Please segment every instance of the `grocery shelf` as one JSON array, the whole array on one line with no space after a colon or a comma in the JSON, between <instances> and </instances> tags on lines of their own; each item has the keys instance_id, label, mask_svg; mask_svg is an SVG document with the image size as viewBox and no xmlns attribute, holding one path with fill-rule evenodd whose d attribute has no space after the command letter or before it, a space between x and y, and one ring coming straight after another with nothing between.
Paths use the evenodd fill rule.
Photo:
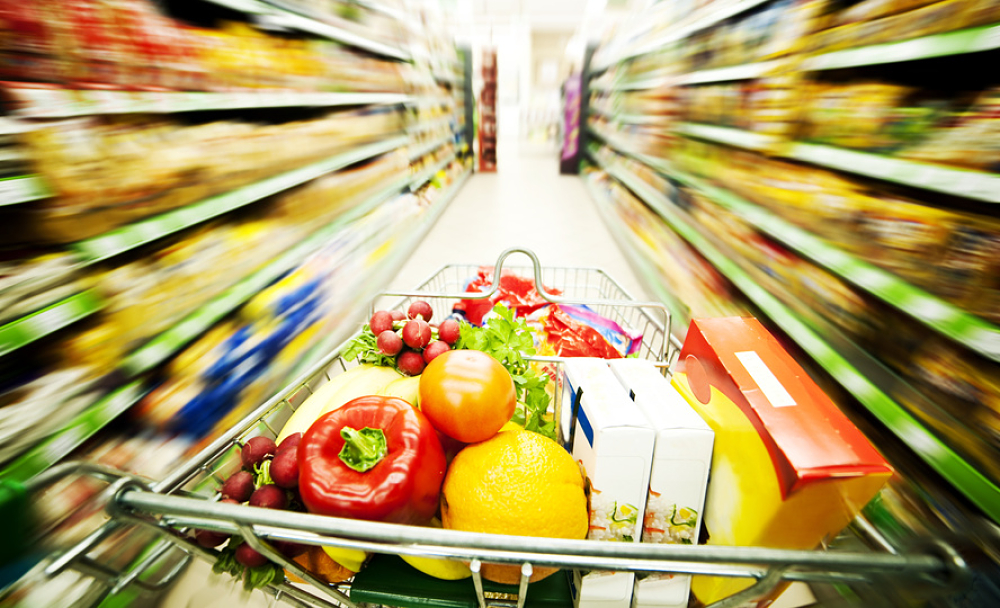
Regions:
<instances>
[{"instance_id":1,"label":"grocery shelf","mask_svg":"<svg viewBox=\"0 0 1000 608\"><path fill-rule=\"evenodd\" d=\"M37 444L14 460L0 471L0 479L23 483L61 460L90 437L145 396L151 388L143 381L134 381L111 392L94 403L68 423L64 428Z\"/></svg>"},{"instance_id":2,"label":"grocery shelf","mask_svg":"<svg viewBox=\"0 0 1000 608\"><path fill-rule=\"evenodd\" d=\"M452 153L446 158L436 163L431 167L422 171L410 181L410 191L416 191L433 178L436 173L449 165L456 158L456 154Z\"/></svg>"},{"instance_id":3,"label":"grocery shelf","mask_svg":"<svg viewBox=\"0 0 1000 608\"><path fill-rule=\"evenodd\" d=\"M918 60L945 56L966 54L992 50L1000 48L1000 24L995 24L899 41L834 51L813 56L802 62L801 69L808 70L826 70Z\"/></svg>"},{"instance_id":4,"label":"grocery shelf","mask_svg":"<svg viewBox=\"0 0 1000 608\"><path fill-rule=\"evenodd\" d=\"M672 228L695 248L839 383L925 462L949 481L995 521L1000 521L1000 490L885 392L870 376L870 370L856 365L832 346L798 315L760 285L696 228L696 222L664 196L627 172L614 167L603 166L605 170L631 190L659 214Z\"/></svg>"},{"instance_id":5,"label":"grocery shelf","mask_svg":"<svg viewBox=\"0 0 1000 608\"><path fill-rule=\"evenodd\" d=\"M369 279L362 287L352 290L357 294L355 301L359 303L370 303L397 274L416 248L430 231L469 178L473 172L467 171L453 183L437 203L433 204L428 216L421 222L405 241L395 241L398 248L380 265L379 269L369 275ZM355 326L339 326L306 354L288 376L292 378L297 378L306 373L320 360L353 335L356 330ZM402 246L397 245L402 242Z\"/></svg>"},{"instance_id":6,"label":"grocery shelf","mask_svg":"<svg viewBox=\"0 0 1000 608\"><path fill-rule=\"evenodd\" d=\"M824 145L796 143L784 154L791 158L818 165L901 184L992 203L1000 203L1000 175L886 156Z\"/></svg>"},{"instance_id":7,"label":"grocery shelf","mask_svg":"<svg viewBox=\"0 0 1000 608\"><path fill-rule=\"evenodd\" d=\"M620 113L616 113L592 104L589 107L592 114L598 114L605 117L612 122L636 125L661 125L666 126L669 116Z\"/></svg>"},{"instance_id":8,"label":"grocery shelf","mask_svg":"<svg viewBox=\"0 0 1000 608\"><path fill-rule=\"evenodd\" d=\"M425 144L418 144L415 148L411 146L410 154L409 156L411 160L414 160L424 156L444 145L453 141L453 136L449 134L449 135L427 143Z\"/></svg>"},{"instance_id":9,"label":"grocery shelf","mask_svg":"<svg viewBox=\"0 0 1000 608\"><path fill-rule=\"evenodd\" d=\"M778 152L781 156L821 166L909 186L992 203L1000 203L1000 175L978 171L958 168L824 145L805 143L793 143L785 147L779 147L780 140L775 137L734 128L692 123L680 123L675 130L679 133L706 140L756 151L770 150Z\"/></svg>"},{"instance_id":10,"label":"grocery shelf","mask_svg":"<svg viewBox=\"0 0 1000 608\"><path fill-rule=\"evenodd\" d=\"M106 304L95 289L89 289L63 299L40 310L9 322L0 326L0 356L8 354L33 342L97 312Z\"/></svg>"},{"instance_id":11,"label":"grocery shelf","mask_svg":"<svg viewBox=\"0 0 1000 608\"><path fill-rule=\"evenodd\" d=\"M249 14L275 25L294 29L326 38L376 54L400 60L408 60L409 56L400 49L324 22L319 17L307 16L297 8L285 6L272 0L261 2L254 0L204 0L207 2Z\"/></svg>"},{"instance_id":12,"label":"grocery shelf","mask_svg":"<svg viewBox=\"0 0 1000 608\"><path fill-rule=\"evenodd\" d=\"M597 209L603 223L607 228L625 256L631 267L642 280L645 288L650 291L650 295L666 305L671 315L671 326L676 331L685 331L690 322L690 313L688 309L673 293L664 281L663 277L656 272L655 268L637 248L635 239L629 238L627 231L619 217L609 211L599 199L603 196L590 181L585 179L587 189L595 200Z\"/></svg>"},{"instance_id":13,"label":"grocery shelf","mask_svg":"<svg viewBox=\"0 0 1000 608\"><path fill-rule=\"evenodd\" d=\"M180 91L150 92L49 89L18 87L18 83L11 83L3 89L5 94L13 99L17 108L15 115L27 118L53 118L110 114L145 114L285 107L327 107L407 103L410 95L393 93L265 91L221 92L184 92Z\"/></svg>"},{"instance_id":14,"label":"grocery shelf","mask_svg":"<svg viewBox=\"0 0 1000 608\"><path fill-rule=\"evenodd\" d=\"M126 357L119 368L130 378L149 370L178 352L194 339L206 331L316 251L323 247L332 237L349 223L368 213L395 193L399 193L406 185L406 179L398 181L376 193L315 232L297 245L288 250L264 267L245 278L186 317L173 327L161 333Z\"/></svg>"},{"instance_id":15,"label":"grocery shelf","mask_svg":"<svg viewBox=\"0 0 1000 608\"><path fill-rule=\"evenodd\" d=\"M741 129L696 123L679 123L676 128L677 133L747 149L759 151L771 148L778 141L775 137Z\"/></svg>"},{"instance_id":16,"label":"grocery shelf","mask_svg":"<svg viewBox=\"0 0 1000 608\"><path fill-rule=\"evenodd\" d=\"M12 205L50 197L52 193L42 179L36 176L18 176L4 179L0 179L0 206Z\"/></svg>"},{"instance_id":17,"label":"grocery shelf","mask_svg":"<svg viewBox=\"0 0 1000 608\"><path fill-rule=\"evenodd\" d=\"M745 64L726 67L702 70L681 75L674 80L674 84L685 85L746 80L750 80L760 78L771 72L781 65L781 61L774 60L762 62Z\"/></svg>"},{"instance_id":18,"label":"grocery shelf","mask_svg":"<svg viewBox=\"0 0 1000 608\"><path fill-rule=\"evenodd\" d=\"M930 328L980 354L995 361L1000 361L1000 328L903 280L894 274L849 254L824 242L818 237L780 218L769 211L734 194L674 169L670 175L681 182L694 188L772 237L903 312Z\"/></svg>"},{"instance_id":19,"label":"grocery shelf","mask_svg":"<svg viewBox=\"0 0 1000 608\"><path fill-rule=\"evenodd\" d=\"M411 107L435 107L443 105L448 105L455 102L451 97L435 95L411 95L405 104Z\"/></svg>"},{"instance_id":20,"label":"grocery shelf","mask_svg":"<svg viewBox=\"0 0 1000 608\"><path fill-rule=\"evenodd\" d=\"M675 83L677 77L674 75L658 75L656 76L644 77L625 81L612 86L610 90L621 91L648 90L671 85Z\"/></svg>"},{"instance_id":21,"label":"grocery shelf","mask_svg":"<svg viewBox=\"0 0 1000 608\"><path fill-rule=\"evenodd\" d=\"M407 126L407 132L422 132L438 128L449 125L452 118L449 116L445 116L435 119L426 121L422 121L414 125Z\"/></svg>"},{"instance_id":22,"label":"grocery shelf","mask_svg":"<svg viewBox=\"0 0 1000 608\"><path fill-rule=\"evenodd\" d=\"M696 15L686 23L673 27L662 33L655 36L649 43L634 47L617 55L610 60L591 68L594 72L601 71L614 64L633 57L644 55L662 48L671 43L682 39L697 31L711 27L733 16L771 1L772 0L736 0L718 8L709 4L709 8L698 12L706 14Z\"/></svg>"},{"instance_id":23,"label":"grocery shelf","mask_svg":"<svg viewBox=\"0 0 1000 608\"><path fill-rule=\"evenodd\" d=\"M321 176L360 161L391 151L406 144L408 139L401 136L353 148L313 164L288 172L206 199L194 204L119 228L99 236L74 243L72 247L85 263L94 263L128 251L277 193L310 181Z\"/></svg>"}]
</instances>

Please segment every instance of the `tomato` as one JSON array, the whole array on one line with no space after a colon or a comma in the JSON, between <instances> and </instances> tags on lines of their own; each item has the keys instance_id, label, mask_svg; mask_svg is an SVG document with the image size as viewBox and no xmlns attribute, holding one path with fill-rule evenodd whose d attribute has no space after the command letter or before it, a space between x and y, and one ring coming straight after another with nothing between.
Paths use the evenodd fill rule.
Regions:
<instances>
[{"instance_id":1,"label":"tomato","mask_svg":"<svg viewBox=\"0 0 1000 608\"><path fill-rule=\"evenodd\" d=\"M450 350L434 358L422 373L419 388L421 409L437 430L452 438L465 443L479 442L492 437L513 415L516 405L516 394L513 380L505 368L496 360L483 352L472 350Z\"/></svg>"}]
</instances>

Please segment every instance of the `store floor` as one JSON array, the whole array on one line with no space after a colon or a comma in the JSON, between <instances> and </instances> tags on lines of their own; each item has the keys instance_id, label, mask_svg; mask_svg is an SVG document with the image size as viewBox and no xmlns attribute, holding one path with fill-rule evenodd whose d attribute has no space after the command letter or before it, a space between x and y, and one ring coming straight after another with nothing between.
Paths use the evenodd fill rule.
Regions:
<instances>
[{"instance_id":1,"label":"store floor","mask_svg":"<svg viewBox=\"0 0 1000 608\"><path fill-rule=\"evenodd\" d=\"M524 247L535 251L543 265L597 267L603 269L637 299L646 299L646 294L602 223L581 179L575 176L558 175L558 158L554 148L540 144L512 144L500 147L498 173L475 173L392 283L393 288L403 289L412 288L444 265L450 263L493 263L501 252L510 247ZM525 256L510 257L511 264L530 264Z\"/></svg>"},{"instance_id":2,"label":"store floor","mask_svg":"<svg viewBox=\"0 0 1000 608\"><path fill-rule=\"evenodd\" d=\"M474 174L389 286L394 289L411 289L448 263L492 264L503 250L516 246L533 250L545 266L600 267L636 299L647 299L647 295L601 220L580 177L558 175L558 158L554 149L539 144L512 144L499 149L499 171L494 174ZM235 606L269 607L269 602L262 592L247 594L229 577L212 576L208 565L197 562L161 604L162 608L231 608ZM809 605L813 600L806 586L794 585L772 608L790 608ZM509 258L513 264L529 264L526 257Z\"/></svg>"}]
</instances>

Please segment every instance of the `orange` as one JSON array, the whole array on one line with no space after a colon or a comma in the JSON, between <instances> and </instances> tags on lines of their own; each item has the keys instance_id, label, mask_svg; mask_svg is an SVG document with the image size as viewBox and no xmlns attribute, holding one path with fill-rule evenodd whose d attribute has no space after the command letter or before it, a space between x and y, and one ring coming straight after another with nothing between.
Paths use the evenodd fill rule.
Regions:
<instances>
[{"instance_id":1,"label":"orange","mask_svg":"<svg viewBox=\"0 0 1000 608\"><path fill-rule=\"evenodd\" d=\"M579 467L568 453L554 441L534 432L523 430L510 430L498 433L488 440L467 446L456 456L448 470L442 489L442 521L445 528L465 531L553 538L582 539L586 537L589 523L584 483ZM518 566L483 564L483 577L495 582L513 584L519 581L520 571ZM531 581L539 580L557 571L551 568L535 568Z\"/></svg>"}]
</instances>

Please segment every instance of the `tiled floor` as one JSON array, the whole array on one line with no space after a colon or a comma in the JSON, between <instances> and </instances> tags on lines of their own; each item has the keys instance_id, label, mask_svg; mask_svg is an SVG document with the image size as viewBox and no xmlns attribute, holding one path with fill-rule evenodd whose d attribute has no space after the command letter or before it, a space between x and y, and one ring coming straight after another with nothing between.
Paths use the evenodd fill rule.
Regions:
<instances>
[{"instance_id":1,"label":"tiled floor","mask_svg":"<svg viewBox=\"0 0 1000 608\"><path fill-rule=\"evenodd\" d=\"M647 295L601 221L580 177L558 175L558 158L553 150L537 146L500 148L500 166L497 174L476 174L469 181L391 284L392 289L409 290L447 263L491 264L503 250L513 246L525 247L535 251L543 265L597 267L603 269L637 299L647 299ZM232 579L212 576L208 566L198 562L163 601L163 608L231 608L235 606L265 607L270 605L262 593L245 594ZM794 584L772 608L788 608L810 605L812 599L806 587ZM526 264L528 259L518 256L512 263Z\"/></svg>"}]
</instances>

